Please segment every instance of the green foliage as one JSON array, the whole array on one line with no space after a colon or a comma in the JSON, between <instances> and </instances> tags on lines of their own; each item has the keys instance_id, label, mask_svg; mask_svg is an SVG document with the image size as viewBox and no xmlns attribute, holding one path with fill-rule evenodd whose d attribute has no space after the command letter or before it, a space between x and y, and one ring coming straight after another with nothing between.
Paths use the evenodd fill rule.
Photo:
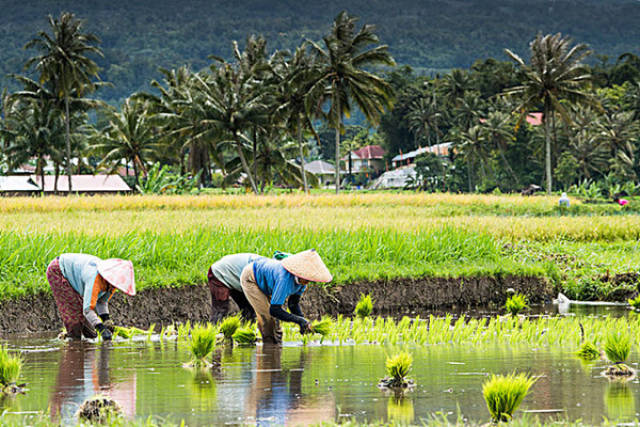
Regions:
<instances>
[{"instance_id":1,"label":"green foliage","mask_svg":"<svg viewBox=\"0 0 640 427\"><path fill-rule=\"evenodd\" d=\"M196 366L206 364L205 360L212 352L215 346L217 330L212 325L208 324L209 325L195 325L191 330L191 336L190 349L194 358L193 363Z\"/></svg>"},{"instance_id":2,"label":"green foliage","mask_svg":"<svg viewBox=\"0 0 640 427\"><path fill-rule=\"evenodd\" d=\"M251 346L255 344L257 340L257 335L253 326L248 326L237 329L233 335L233 339L237 345Z\"/></svg>"},{"instance_id":3,"label":"green foliage","mask_svg":"<svg viewBox=\"0 0 640 427\"><path fill-rule=\"evenodd\" d=\"M516 293L507 299L505 306L506 311L512 315L516 315L525 310L529 308L527 304L527 300L526 296L522 294Z\"/></svg>"},{"instance_id":4,"label":"green foliage","mask_svg":"<svg viewBox=\"0 0 640 427\"><path fill-rule=\"evenodd\" d=\"M572 154L568 152L564 152L558 160L558 163L554 171L555 175L562 185L564 189L568 189L572 185L573 185L578 177L578 162Z\"/></svg>"},{"instance_id":5,"label":"green foliage","mask_svg":"<svg viewBox=\"0 0 640 427\"><path fill-rule=\"evenodd\" d=\"M8 350L7 346L3 345L0 345L0 385L7 385L16 382L19 378L22 367L22 358L18 355L11 355Z\"/></svg>"},{"instance_id":6,"label":"green foliage","mask_svg":"<svg viewBox=\"0 0 640 427\"><path fill-rule=\"evenodd\" d=\"M321 320L317 320L312 322L312 327L314 332L323 336L323 337L327 335L332 332L333 323L331 319L327 317L323 317Z\"/></svg>"},{"instance_id":7,"label":"green foliage","mask_svg":"<svg viewBox=\"0 0 640 427\"><path fill-rule=\"evenodd\" d=\"M363 318L368 317L371 313L373 309L373 302L371 297L368 293L367 295L361 294L360 299L357 304L354 312L358 317Z\"/></svg>"},{"instance_id":8,"label":"green foliage","mask_svg":"<svg viewBox=\"0 0 640 427\"><path fill-rule=\"evenodd\" d=\"M140 193L145 194L189 194L198 189L199 172L194 178L173 172L171 167L165 165L161 167L157 162L148 172L147 176L137 188Z\"/></svg>"},{"instance_id":9,"label":"green foliage","mask_svg":"<svg viewBox=\"0 0 640 427\"><path fill-rule=\"evenodd\" d=\"M604 350L607 357L611 362L617 364L624 363L630 354L631 348L631 339L627 332L620 331L610 332L604 344Z\"/></svg>"},{"instance_id":10,"label":"green foliage","mask_svg":"<svg viewBox=\"0 0 640 427\"><path fill-rule=\"evenodd\" d=\"M532 386L537 380L522 373L517 375L513 373L506 376L498 375L494 375L488 380L483 383L482 389L484 398L492 418L495 423L512 421L513 415Z\"/></svg>"},{"instance_id":11,"label":"green foliage","mask_svg":"<svg viewBox=\"0 0 640 427\"><path fill-rule=\"evenodd\" d=\"M396 383L402 383L405 379L409 373L412 367L413 359L412 355L405 351L401 351L403 352L398 353L391 357L387 357L385 365L387 375L395 380Z\"/></svg>"},{"instance_id":12,"label":"green foliage","mask_svg":"<svg viewBox=\"0 0 640 427\"><path fill-rule=\"evenodd\" d=\"M223 334L225 339L232 339L235 332L241 325L240 315L236 315L225 318L219 325L219 329Z\"/></svg>"},{"instance_id":13,"label":"green foliage","mask_svg":"<svg viewBox=\"0 0 640 427\"><path fill-rule=\"evenodd\" d=\"M598 348L590 341L587 341L582 344L580 348L576 353L579 358L589 361L598 359L600 355Z\"/></svg>"},{"instance_id":14,"label":"green foliage","mask_svg":"<svg viewBox=\"0 0 640 427\"><path fill-rule=\"evenodd\" d=\"M634 298L630 299L628 299L628 302L633 309L637 311L640 310L640 295L639 295Z\"/></svg>"}]
</instances>

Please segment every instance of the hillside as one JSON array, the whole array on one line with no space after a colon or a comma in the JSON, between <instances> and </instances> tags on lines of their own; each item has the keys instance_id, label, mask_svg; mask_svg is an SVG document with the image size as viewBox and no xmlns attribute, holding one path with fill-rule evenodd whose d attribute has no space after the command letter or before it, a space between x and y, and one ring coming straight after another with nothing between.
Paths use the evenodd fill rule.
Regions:
<instances>
[{"instance_id":1,"label":"hillside","mask_svg":"<svg viewBox=\"0 0 640 427\"><path fill-rule=\"evenodd\" d=\"M157 67L174 67L187 63L197 70L208 64L207 56L211 54L229 57L231 40L243 41L252 32L266 35L271 48L292 48L306 38L317 40L327 31L335 15L343 8L361 17L363 22L375 24L382 42L388 44L398 63L410 65L423 72L456 67L467 67L478 58L494 57L504 59L503 48L508 47L520 53L526 53L527 45L536 32L562 32L570 35L577 41L588 43L598 53L615 57L624 52L640 53L640 2L629 0L598 1L594 0L461 0L444 2L431 0L399 0L392 2L376 0L334 0L313 2L249 0L241 1L220 0L212 1L198 0L178 2L165 0L108 1L35 0L24 2L2 0L0 4L3 16L0 26L0 87L16 88L6 74L21 72L25 59L34 52L23 51L22 46L40 30L48 28L46 16L64 10L73 12L86 21L87 28L101 38L105 57L98 62L103 67L102 78L113 83L115 87L102 90L99 96L111 102L122 98L137 90L148 88L149 79L158 77Z\"/></svg>"}]
</instances>

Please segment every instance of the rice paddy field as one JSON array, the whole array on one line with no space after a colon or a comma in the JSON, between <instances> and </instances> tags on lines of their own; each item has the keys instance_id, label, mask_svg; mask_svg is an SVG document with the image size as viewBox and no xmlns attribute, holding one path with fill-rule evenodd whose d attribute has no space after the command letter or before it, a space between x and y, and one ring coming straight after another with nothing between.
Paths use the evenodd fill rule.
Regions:
<instances>
[{"instance_id":1,"label":"rice paddy field","mask_svg":"<svg viewBox=\"0 0 640 427\"><path fill-rule=\"evenodd\" d=\"M204 283L207 266L224 254L249 251L269 255L276 250L294 252L314 247L318 250L335 277L334 284L422 276L443 277L496 276L508 274L541 277L574 299L612 299L622 289L632 289L636 284L625 278L640 268L638 245L640 218L633 209L609 204L591 204L573 200L570 209L559 209L556 197L537 197L398 193L366 193L362 194L314 195L287 194L268 196L236 195L186 196L120 196L48 198L5 198L0 201L0 296L8 298L49 291L44 274L48 261L63 252L89 252L104 258L116 256L134 261L139 289Z\"/></svg>"}]
</instances>

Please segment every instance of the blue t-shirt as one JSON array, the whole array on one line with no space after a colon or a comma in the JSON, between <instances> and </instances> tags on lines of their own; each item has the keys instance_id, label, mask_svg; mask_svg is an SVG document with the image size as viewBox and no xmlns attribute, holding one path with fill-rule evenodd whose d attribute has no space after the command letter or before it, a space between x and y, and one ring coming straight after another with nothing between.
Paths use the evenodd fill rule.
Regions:
<instances>
[{"instance_id":1,"label":"blue t-shirt","mask_svg":"<svg viewBox=\"0 0 640 427\"><path fill-rule=\"evenodd\" d=\"M279 261L267 258L261 258L253 262L253 270L256 282L261 291L266 295L271 298L270 303L273 305L282 305L290 295L301 295L306 289L306 285L299 285L295 283L295 276L286 270Z\"/></svg>"}]
</instances>

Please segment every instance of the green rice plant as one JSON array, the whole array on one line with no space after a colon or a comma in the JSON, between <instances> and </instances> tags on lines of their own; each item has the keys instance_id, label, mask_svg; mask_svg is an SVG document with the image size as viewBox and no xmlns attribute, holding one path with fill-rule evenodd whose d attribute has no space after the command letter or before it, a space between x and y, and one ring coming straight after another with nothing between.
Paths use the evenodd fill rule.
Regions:
<instances>
[{"instance_id":1,"label":"green rice plant","mask_svg":"<svg viewBox=\"0 0 640 427\"><path fill-rule=\"evenodd\" d=\"M233 336L236 331L241 325L241 320L239 315L233 315L235 316L226 317L220 324L219 329L227 340L232 340Z\"/></svg>"},{"instance_id":2,"label":"green rice plant","mask_svg":"<svg viewBox=\"0 0 640 427\"><path fill-rule=\"evenodd\" d=\"M525 295L517 293L507 299L505 306L506 311L514 316L527 309L528 309L527 300Z\"/></svg>"},{"instance_id":3,"label":"green rice plant","mask_svg":"<svg viewBox=\"0 0 640 427\"><path fill-rule=\"evenodd\" d=\"M639 295L632 299L628 299L628 302L633 309L637 311L640 310L640 293Z\"/></svg>"},{"instance_id":4,"label":"green rice plant","mask_svg":"<svg viewBox=\"0 0 640 427\"><path fill-rule=\"evenodd\" d=\"M19 355L11 355L8 350L7 346L0 345L0 385L5 386L9 384L14 383L18 380L22 367L23 362Z\"/></svg>"},{"instance_id":5,"label":"green rice plant","mask_svg":"<svg viewBox=\"0 0 640 427\"><path fill-rule=\"evenodd\" d=\"M598 348L590 341L587 341L582 344L580 348L576 353L579 358L583 360L590 361L598 359L600 355Z\"/></svg>"},{"instance_id":6,"label":"green rice plant","mask_svg":"<svg viewBox=\"0 0 640 427\"><path fill-rule=\"evenodd\" d=\"M368 317L371 313L373 309L373 302L371 297L368 293L367 295L361 294L360 299L357 304L355 309L355 313L357 317L362 318Z\"/></svg>"},{"instance_id":7,"label":"green rice plant","mask_svg":"<svg viewBox=\"0 0 640 427\"><path fill-rule=\"evenodd\" d=\"M217 332L212 325L209 324L205 326L201 325L194 325L191 331L191 340L189 348L190 348L193 358L192 362L193 366L207 366L208 364L205 359L211 354L215 346Z\"/></svg>"},{"instance_id":8,"label":"green rice plant","mask_svg":"<svg viewBox=\"0 0 640 427\"><path fill-rule=\"evenodd\" d=\"M494 423L511 421L513 414L527 394L532 385L536 382L535 378L530 377L523 373L517 375L513 373L506 376L498 375L492 375L492 377L483 383L482 389L484 398Z\"/></svg>"},{"instance_id":9,"label":"green rice plant","mask_svg":"<svg viewBox=\"0 0 640 427\"><path fill-rule=\"evenodd\" d=\"M403 384L412 367L413 359L412 355L405 351L402 352L398 353L391 357L387 357L385 365L387 375L393 379L396 384Z\"/></svg>"},{"instance_id":10,"label":"green rice plant","mask_svg":"<svg viewBox=\"0 0 640 427\"><path fill-rule=\"evenodd\" d=\"M333 328L333 322L329 317L324 317L320 320L312 321L312 326L313 332L321 335L324 337L331 333Z\"/></svg>"},{"instance_id":11,"label":"green rice plant","mask_svg":"<svg viewBox=\"0 0 640 427\"><path fill-rule=\"evenodd\" d=\"M255 344L257 340L257 336L255 330L253 326L246 326L237 329L233 335L233 339L238 345L245 346L250 346Z\"/></svg>"},{"instance_id":12,"label":"green rice plant","mask_svg":"<svg viewBox=\"0 0 640 427\"><path fill-rule=\"evenodd\" d=\"M631 348L631 341L629 335L624 332L610 332L608 335L604 345L604 350L607 357L612 363L619 364L624 363L630 354Z\"/></svg>"}]
</instances>

